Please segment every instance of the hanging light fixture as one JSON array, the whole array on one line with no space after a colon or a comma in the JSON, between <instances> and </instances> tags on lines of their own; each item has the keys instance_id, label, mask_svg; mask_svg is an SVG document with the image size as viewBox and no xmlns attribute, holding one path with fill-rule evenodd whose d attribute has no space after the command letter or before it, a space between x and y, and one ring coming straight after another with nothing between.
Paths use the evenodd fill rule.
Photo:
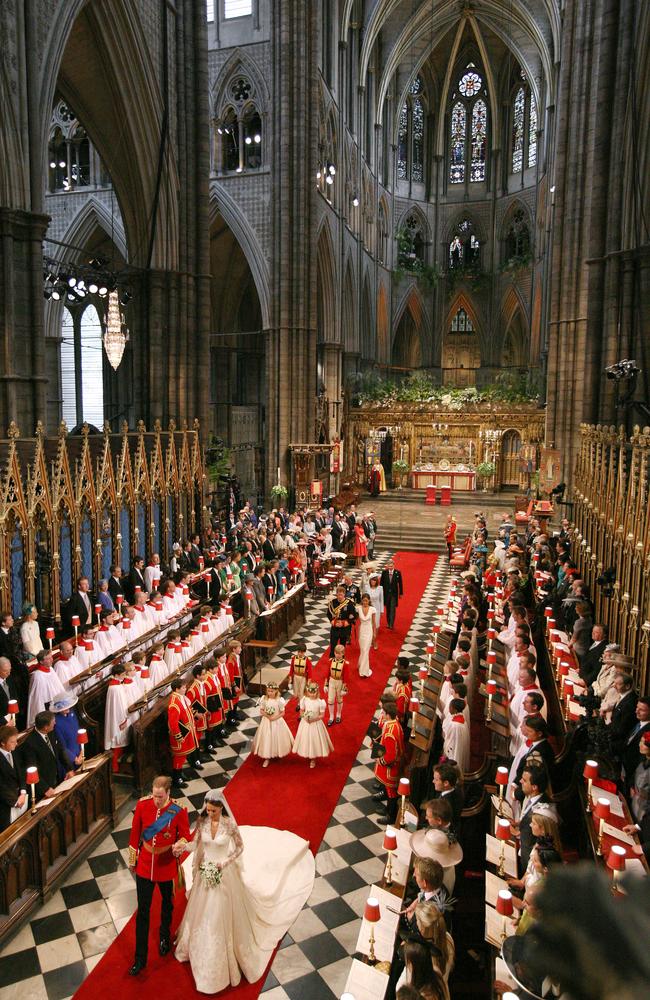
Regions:
<instances>
[{"instance_id":1,"label":"hanging light fixture","mask_svg":"<svg viewBox=\"0 0 650 1000\"><path fill-rule=\"evenodd\" d=\"M118 292L114 290L108 294L105 331L104 336L104 346L108 360L115 371L120 365L128 338L128 331L121 312Z\"/></svg>"}]
</instances>

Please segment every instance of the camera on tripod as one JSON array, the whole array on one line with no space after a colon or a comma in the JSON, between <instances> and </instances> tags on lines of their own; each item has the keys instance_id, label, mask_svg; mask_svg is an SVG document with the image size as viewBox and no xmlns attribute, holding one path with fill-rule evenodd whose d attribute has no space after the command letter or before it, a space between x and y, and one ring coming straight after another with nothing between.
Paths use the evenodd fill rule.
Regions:
<instances>
[{"instance_id":1,"label":"camera on tripod","mask_svg":"<svg viewBox=\"0 0 650 1000\"><path fill-rule=\"evenodd\" d=\"M597 585L601 587L604 597L611 598L614 592L614 584L616 580L616 571L614 567L608 567L596 580Z\"/></svg>"}]
</instances>

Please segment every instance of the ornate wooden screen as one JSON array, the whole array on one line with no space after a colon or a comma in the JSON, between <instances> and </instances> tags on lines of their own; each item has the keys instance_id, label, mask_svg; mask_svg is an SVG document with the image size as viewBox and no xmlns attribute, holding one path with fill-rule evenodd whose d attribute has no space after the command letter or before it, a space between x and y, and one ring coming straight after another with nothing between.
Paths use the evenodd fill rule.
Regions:
<instances>
[{"instance_id":1,"label":"ornate wooden screen","mask_svg":"<svg viewBox=\"0 0 650 1000\"><path fill-rule=\"evenodd\" d=\"M624 652L635 659L636 680L641 691L648 693L648 650L650 639L650 513L648 504L650 480L650 428L635 427L633 435L627 440L623 427L581 425L581 451L576 464L573 519L575 524L577 563L594 596L596 620L608 624L611 641L619 642ZM611 568L612 580L601 579Z\"/></svg>"},{"instance_id":2,"label":"ornate wooden screen","mask_svg":"<svg viewBox=\"0 0 650 1000\"><path fill-rule=\"evenodd\" d=\"M62 422L57 438L46 438L41 423L37 426L35 438L23 438L13 422L5 439L0 441L0 609L20 614L23 601L34 601L43 612L58 620L62 601L69 597L79 574L89 574L93 586L107 574L111 562L128 568L134 555L159 552L164 561L170 556L172 542L202 527L205 516L203 463L198 423L178 430L173 420L165 431L158 421L150 432L141 421L134 432L124 423L120 434L111 434L107 424L102 434L92 434L85 424L80 435L71 436Z\"/></svg>"}]
</instances>

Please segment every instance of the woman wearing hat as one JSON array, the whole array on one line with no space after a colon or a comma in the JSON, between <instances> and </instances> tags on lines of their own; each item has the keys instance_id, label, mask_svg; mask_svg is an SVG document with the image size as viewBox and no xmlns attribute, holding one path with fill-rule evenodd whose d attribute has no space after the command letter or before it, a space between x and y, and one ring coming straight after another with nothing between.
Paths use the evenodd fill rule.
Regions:
<instances>
[{"instance_id":1,"label":"woman wearing hat","mask_svg":"<svg viewBox=\"0 0 650 1000\"><path fill-rule=\"evenodd\" d=\"M450 805L443 799L434 799L424 804L427 827L419 830L412 834L410 840L411 851L418 857L429 858L439 862L444 871L443 884L451 895L455 881L455 867L463 859L463 851L451 827L452 810Z\"/></svg>"},{"instance_id":2,"label":"woman wearing hat","mask_svg":"<svg viewBox=\"0 0 650 1000\"><path fill-rule=\"evenodd\" d=\"M76 768L81 764L81 758L80 747L78 741L78 732L81 727L79 720L74 708L78 701L78 697L68 691L65 697L60 698L51 704L50 709L55 715L55 732Z\"/></svg>"},{"instance_id":3,"label":"woman wearing hat","mask_svg":"<svg viewBox=\"0 0 650 1000\"><path fill-rule=\"evenodd\" d=\"M20 636L23 647L27 653L35 657L44 647L41 639L39 627L37 623L38 613L36 606L30 603L25 603L22 610L23 616L23 621L20 627Z\"/></svg>"},{"instance_id":4,"label":"woman wearing hat","mask_svg":"<svg viewBox=\"0 0 650 1000\"><path fill-rule=\"evenodd\" d=\"M316 866L308 842L290 832L266 827L238 826L222 793L211 789L206 795L190 844L176 844L172 851L179 857L187 847L191 853L183 864L188 890L187 908L177 934L175 956L179 962L189 961L197 992L214 994L245 979L252 983L260 979L277 945L296 918L312 891Z\"/></svg>"}]
</instances>

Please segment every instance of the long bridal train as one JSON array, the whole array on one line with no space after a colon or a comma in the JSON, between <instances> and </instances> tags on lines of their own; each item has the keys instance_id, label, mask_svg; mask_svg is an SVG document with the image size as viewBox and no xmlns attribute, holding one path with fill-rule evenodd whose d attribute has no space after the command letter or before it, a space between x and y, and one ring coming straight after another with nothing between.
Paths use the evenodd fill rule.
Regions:
<instances>
[{"instance_id":1,"label":"long bridal train","mask_svg":"<svg viewBox=\"0 0 650 1000\"><path fill-rule=\"evenodd\" d=\"M293 923L312 892L315 874L315 860L306 841L292 833L265 827L241 826L239 830L243 843L243 850L238 857L224 868L220 884L210 886L199 870L202 862L223 863L232 852L232 833L226 824L222 824L213 841L209 824L199 824L194 836L201 839L183 864L188 894L187 908L178 933L175 955L179 961L190 961L197 991L204 993L215 993L240 982L242 974L250 982L255 982L262 976L278 943Z\"/></svg>"}]
</instances>

